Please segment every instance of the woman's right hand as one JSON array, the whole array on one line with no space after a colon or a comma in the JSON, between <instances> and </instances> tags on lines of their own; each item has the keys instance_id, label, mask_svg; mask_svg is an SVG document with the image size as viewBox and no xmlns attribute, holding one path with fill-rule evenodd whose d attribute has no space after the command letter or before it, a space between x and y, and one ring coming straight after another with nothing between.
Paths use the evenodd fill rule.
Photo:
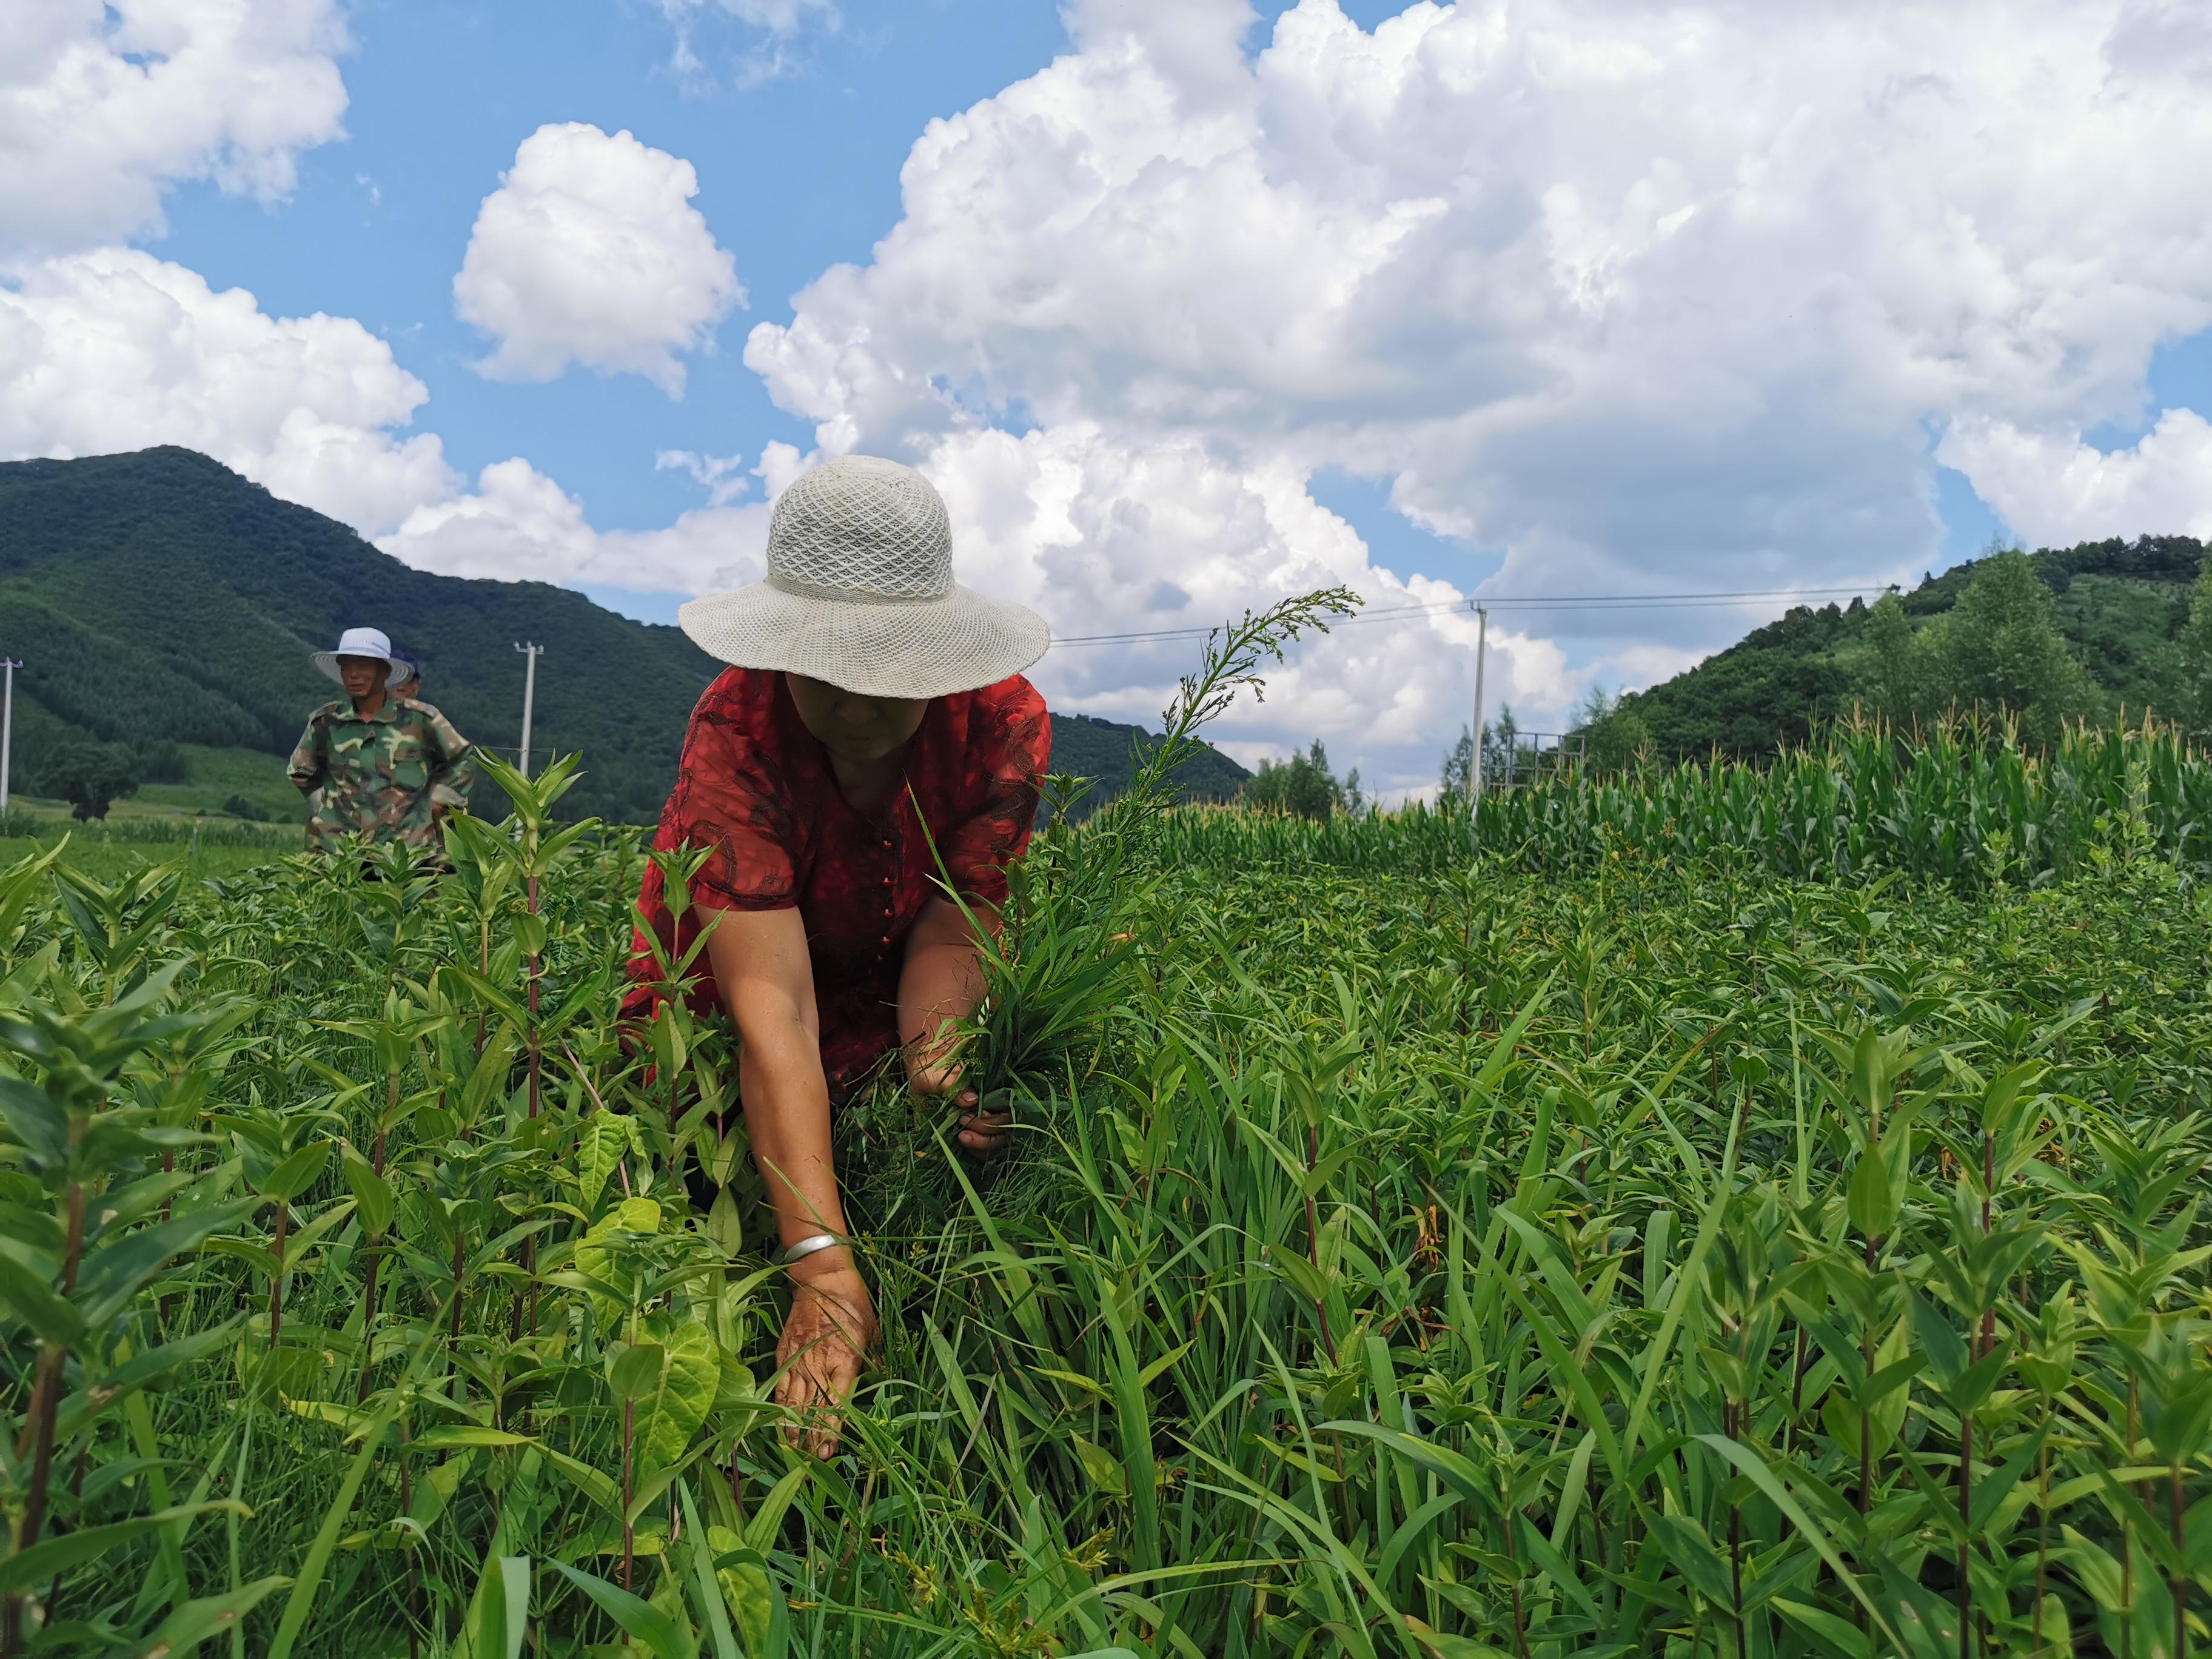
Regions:
<instances>
[{"instance_id":1,"label":"woman's right hand","mask_svg":"<svg viewBox=\"0 0 2212 1659\"><path fill-rule=\"evenodd\" d=\"M826 1459L835 1455L842 1431L842 1413L879 1331L869 1289L845 1249L821 1252L837 1260L827 1266L804 1261L791 1270L792 1303L776 1354L782 1374L775 1398L798 1415L783 1431L787 1444L803 1445L816 1458Z\"/></svg>"}]
</instances>

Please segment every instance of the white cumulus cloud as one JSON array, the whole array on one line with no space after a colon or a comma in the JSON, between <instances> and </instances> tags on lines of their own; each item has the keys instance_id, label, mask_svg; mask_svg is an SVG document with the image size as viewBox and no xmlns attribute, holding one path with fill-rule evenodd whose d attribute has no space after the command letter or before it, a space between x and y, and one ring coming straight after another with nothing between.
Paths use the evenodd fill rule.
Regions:
<instances>
[{"instance_id":1,"label":"white cumulus cloud","mask_svg":"<svg viewBox=\"0 0 2212 1659\"><path fill-rule=\"evenodd\" d=\"M215 290L196 272L137 250L101 249L39 261L0 292L0 459L82 456L176 443L201 451L273 491L342 520L409 562L444 574L675 592L735 585L760 574L769 503L800 465L789 445L773 445L751 473L766 484L763 502L732 506L716 501L659 530L605 532L589 524L582 503L520 457L483 468L472 487L447 461L437 435L409 430L427 389L396 362L388 345L350 318L269 316L246 289ZM733 458L716 458L727 485Z\"/></svg>"},{"instance_id":2,"label":"white cumulus cloud","mask_svg":"<svg viewBox=\"0 0 2212 1659\"><path fill-rule=\"evenodd\" d=\"M445 496L457 483L435 435L404 431L428 395L422 383L397 364L388 346L350 318L270 318L246 289L215 290L196 272L137 250L105 249L55 258L27 268L13 289L0 288L0 455L70 457L179 443L207 453L272 489L374 533L398 524L422 501Z\"/></svg>"},{"instance_id":3,"label":"white cumulus cloud","mask_svg":"<svg viewBox=\"0 0 2212 1659\"><path fill-rule=\"evenodd\" d=\"M424 502L378 544L386 551L418 568L462 577L538 580L568 586L600 586L645 592L695 592L742 585L763 574L769 510L767 505L713 506L682 515L672 526L645 532L599 531L588 521L584 503L520 457L483 467L472 491Z\"/></svg>"},{"instance_id":4,"label":"white cumulus cloud","mask_svg":"<svg viewBox=\"0 0 2212 1659\"><path fill-rule=\"evenodd\" d=\"M2074 526L2183 512L2193 428L2174 415L2135 460L2086 477L2073 434L2140 412L2148 355L2160 342L2212 325L2212 230L2186 181L2212 174L2212 113L2193 11L2150 0L1871 0L1851 8L1541 0L1419 3L1364 32L1328 0L1300 0L1250 52L1243 0L1084 0L1069 9L1077 50L922 135L902 173L903 214L865 264L833 266L749 338L745 360L826 448L904 454L1011 531L980 536L1006 591L1031 597L1065 634L1156 626L1166 581L1203 617L1291 591L1323 569L1382 600L1425 588L1381 568L1305 487L1322 466L1382 481L1407 517L1505 559L1492 593L1763 588L1917 575L1937 547L1930 432L1994 422L2060 435ZM1465 718L1472 668L1456 623L1346 630L1283 675L1249 740L1343 733L1370 778L1416 784ZM1632 681L1735 636L1759 614L1734 610L1519 619L1554 655L1511 643L1501 693L1540 723L1557 720L1589 675ZM1060 653L1045 672L1060 696L1106 713L1168 683L1141 655L1080 668ZM2001 453L1954 436L1944 453L2008 513Z\"/></svg>"},{"instance_id":5,"label":"white cumulus cloud","mask_svg":"<svg viewBox=\"0 0 2212 1659\"><path fill-rule=\"evenodd\" d=\"M161 227L162 190L179 180L213 179L222 189L273 199L292 190L298 152L338 137L348 99L335 60L348 41L335 0L9 0L0 10L0 257L69 251Z\"/></svg>"},{"instance_id":6,"label":"white cumulus cloud","mask_svg":"<svg viewBox=\"0 0 2212 1659\"><path fill-rule=\"evenodd\" d=\"M1347 586L1372 611L1441 607L1407 621L1347 622L1299 647L1289 663L1270 672L1265 702L1237 708L1214 734L1231 752L1252 757L1282 749L1293 733L1322 736L1340 759L1398 756L1392 788L1418 787L1437 757L1428 752L1470 716L1467 682L1476 641L1476 618L1449 605L1459 595L1447 584L1376 568L1352 528L1311 500L1300 471L1288 464L1230 465L1194 438L1132 445L1094 423L1064 422L1018 437L994 429L968 429L937 442L921 465L945 496L955 530L955 573L969 586L1033 606L1051 619L1062 642L1032 673L1054 705L1154 725L1198 653L1196 639L1085 643L1085 636L1211 627L1263 598ZM1556 643L1496 622L1490 630L1489 696L1556 708L1572 696L1564 654Z\"/></svg>"},{"instance_id":7,"label":"white cumulus cloud","mask_svg":"<svg viewBox=\"0 0 2212 1659\"><path fill-rule=\"evenodd\" d=\"M434 434L410 429L428 394L384 342L349 317L272 317L246 289L217 289L189 268L104 239L157 226L162 185L201 176L267 198L289 189L295 151L337 135L345 94L329 56L344 44L335 9L322 0L125 0L116 5L20 0L0 34L0 458L71 457L176 443L202 451L280 495L331 515L416 563L459 574L678 589L757 573L765 509L726 507L740 483L714 458L710 506L659 531L600 533L586 522L581 504L520 459L483 469L471 489ZM727 264L686 204L696 184L687 166L623 136L562 144L518 159L526 185L555 197L565 175L585 210L539 202L545 219L588 246L591 199L631 193L633 228L694 265L693 280L631 256L629 296L662 320L631 328L639 367L666 380L665 356L704 313L741 297ZM620 256L602 256L596 275L602 295L621 289ZM796 453L770 445L770 487L788 477ZM603 317L600 334L579 348L605 356L619 326ZM541 307L532 319L539 349L552 315Z\"/></svg>"},{"instance_id":8,"label":"white cumulus cloud","mask_svg":"<svg viewBox=\"0 0 2212 1659\"><path fill-rule=\"evenodd\" d=\"M745 298L732 254L720 246L692 200L700 186L690 162L642 143L626 131L611 136L585 123L543 125L520 146L514 166L482 204L453 290L458 316L497 339L497 349L478 366L488 376L528 380L550 380L574 363L607 374L636 373L678 397L685 378L679 354L708 345L719 322Z\"/></svg>"},{"instance_id":9,"label":"white cumulus cloud","mask_svg":"<svg viewBox=\"0 0 2212 1659\"><path fill-rule=\"evenodd\" d=\"M2166 410L2148 432L2131 445L2106 452L2082 441L2077 431L2034 432L2001 420L1980 418L1961 422L1948 431L1940 452L1943 460L1973 477L1979 492L2020 535L2040 545L2060 545L2114 536L2182 533L2212 540L2212 424L2196 410Z\"/></svg>"}]
</instances>

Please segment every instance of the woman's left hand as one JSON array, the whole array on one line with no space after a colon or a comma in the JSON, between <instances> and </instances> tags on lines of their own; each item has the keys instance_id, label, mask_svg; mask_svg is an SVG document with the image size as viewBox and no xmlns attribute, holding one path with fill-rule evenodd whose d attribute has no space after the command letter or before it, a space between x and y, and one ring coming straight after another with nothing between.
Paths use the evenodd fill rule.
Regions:
<instances>
[{"instance_id":1,"label":"woman's left hand","mask_svg":"<svg viewBox=\"0 0 2212 1659\"><path fill-rule=\"evenodd\" d=\"M909 1070L909 1082L917 1093L939 1098L950 1097L959 1114L956 1139L963 1150L981 1156L994 1156L1005 1149L1012 1114L981 1110L978 1094L974 1089L963 1086L963 1070L956 1060L945 1059L915 1064Z\"/></svg>"}]
</instances>

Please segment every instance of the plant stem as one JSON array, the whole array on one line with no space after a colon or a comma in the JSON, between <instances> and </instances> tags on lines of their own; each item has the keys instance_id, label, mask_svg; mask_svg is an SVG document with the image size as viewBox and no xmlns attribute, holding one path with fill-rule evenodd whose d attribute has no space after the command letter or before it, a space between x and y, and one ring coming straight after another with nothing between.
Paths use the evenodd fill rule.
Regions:
<instances>
[{"instance_id":1,"label":"plant stem","mask_svg":"<svg viewBox=\"0 0 2212 1659\"><path fill-rule=\"evenodd\" d=\"M1972 1420L1970 1413L1960 1413L1959 1515L1961 1529L1956 1554L1960 1659L1968 1659L1971 1637L1972 1595L1969 1565L1972 1474Z\"/></svg>"},{"instance_id":2,"label":"plant stem","mask_svg":"<svg viewBox=\"0 0 2212 1659\"><path fill-rule=\"evenodd\" d=\"M1313 1194L1310 1189L1305 1195L1306 1218L1308 1222L1310 1259L1319 1278L1321 1271L1318 1251L1318 1232L1317 1212ZM1325 1364L1334 1364L1336 1352L1323 1299L1317 1296L1315 1304L1324 1349ZM1308 1155L1307 1171L1310 1176L1318 1162L1318 1129L1310 1123L1308 1127Z\"/></svg>"},{"instance_id":3,"label":"plant stem","mask_svg":"<svg viewBox=\"0 0 2212 1659\"><path fill-rule=\"evenodd\" d=\"M1859 1437L1861 1443L1857 1507L1863 1522L1870 1512L1871 1473L1871 1405L1862 1407ZM1862 1332L1863 1387L1874 1375L1875 1342L1873 1326L1870 1322ZM1864 1248L1866 1269L1871 1280L1875 1266L1875 1244L1871 1236L1866 1239Z\"/></svg>"},{"instance_id":4,"label":"plant stem","mask_svg":"<svg viewBox=\"0 0 2212 1659\"><path fill-rule=\"evenodd\" d=\"M409 1649L410 1659L419 1659L419 1628L421 1621L420 1586L414 1552L410 1550L408 1565ZM400 1496L402 1514L411 1514L411 1462L408 1455L410 1419L404 1408L398 1415L400 1444Z\"/></svg>"},{"instance_id":5,"label":"plant stem","mask_svg":"<svg viewBox=\"0 0 2212 1659\"><path fill-rule=\"evenodd\" d=\"M539 1010L541 957L533 952L527 961L527 990L530 1025L528 1035L528 1066L529 1085L527 1115L532 1121L539 1115L541 1088L541 1053L538 1019ZM539 914L538 878L534 872L526 878L526 909L532 917Z\"/></svg>"},{"instance_id":6,"label":"plant stem","mask_svg":"<svg viewBox=\"0 0 2212 1659\"><path fill-rule=\"evenodd\" d=\"M283 1285L284 1269L284 1249L289 1223L289 1202L281 1199L277 1200L272 1252L275 1264L271 1273L269 1307L269 1352L273 1359L281 1331Z\"/></svg>"},{"instance_id":7,"label":"plant stem","mask_svg":"<svg viewBox=\"0 0 2212 1659\"><path fill-rule=\"evenodd\" d=\"M47 1502L57 1421L69 1348L50 1340L42 1345L25 1426L32 1443L33 1466L15 1553L31 1547L39 1540ZM82 1250L87 1194L82 1181L71 1181L65 1192L66 1225L60 1291L64 1299L74 1291ZM9 1595L0 1616L0 1653L13 1654L20 1645L22 1597L19 1594Z\"/></svg>"},{"instance_id":8,"label":"plant stem","mask_svg":"<svg viewBox=\"0 0 2212 1659\"><path fill-rule=\"evenodd\" d=\"M2184 1494L2182 1466L2177 1462L2169 1468L2169 1520L2171 1541L2177 1559L2184 1559ZM2174 1659L2188 1659L2186 1619L2189 1579L2179 1572L2170 1577L2170 1591L2174 1606Z\"/></svg>"},{"instance_id":9,"label":"plant stem","mask_svg":"<svg viewBox=\"0 0 2212 1659\"><path fill-rule=\"evenodd\" d=\"M1738 1651L1737 1659L1747 1659L1742 1585L1741 1506L1732 1501L1729 1506L1729 1541L1734 1624ZM1731 1429L1730 1438L1735 1437Z\"/></svg>"},{"instance_id":10,"label":"plant stem","mask_svg":"<svg viewBox=\"0 0 2212 1659\"><path fill-rule=\"evenodd\" d=\"M629 1515L633 1475L633 1449L635 1401L626 1397L623 1407L622 1463L623 1547L622 1585L626 1591L632 1588L634 1544L633 1524Z\"/></svg>"},{"instance_id":11,"label":"plant stem","mask_svg":"<svg viewBox=\"0 0 2212 1659\"><path fill-rule=\"evenodd\" d=\"M362 1356L356 1403L366 1401L374 1361L374 1325L376 1313L378 1279L382 1251L380 1245L372 1241L364 1252L368 1260L364 1291L362 1335ZM386 1146L387 1128L380 1125L373 1152L373 1170L380 1178L383 1176ZM398 1091L398 1073L394 1070L389 1079L386 1123L396 1107Z\"/></svg>"},{"instance_id":12,"label":"plant stem","mask_svg":"<svg viewBox=\"0 0 2212 1659\"><path fill-rule=\"evenodd\" d=\"M2133 1552L2132 1530L2122 1523L2122 1659L2132 1659L2133 1616ZM2126 1425L2127 1457L2133 1462L2139 1426L2139 1380L2130 1376Z\"/></svg>"},{"instance_id":13,"label":"plant stem","mask_svg":"<svg viewBox=\"0 0 2212 1659\"><path fill-rule=\"evenodd\" d=\"M2039 1453L2039 1523L2034 1597L2035 1655L2040 1656L2044 1648L2043 1601L2046 1586L2049 1548L2050 1449L2047 1436ZM2046 1431L2048 1426L2050 1408L2046 1407Z\"/></svg>"},{"instance_id":14,"label":"plant stem","mask_svg":"<svg viewBox=\"0 0 2212 1659\"><path fill-rule=\"evenodd\" d=\"M1800 1323L1796 1335L1790 1410L1784 1450L1786 1457L1794 1441L1794 1431L1802 1409L1802 1390L1808 1366L1808 1347L1807 1329Z\"/></svg>"},{"instance_id":15,"label":"plant stem","mask_svg":"<svg viewBox=\"0 0 2212 1659\"><path fill-rule=\"evenodd\" d=\"M465 1235L460 1216L453 1217L455 1230L452 1263L453 1301L449 1323L449 1351L457 1346L462 1322L462 1291L465 1271Z\"/></svg>"}]
</instances>

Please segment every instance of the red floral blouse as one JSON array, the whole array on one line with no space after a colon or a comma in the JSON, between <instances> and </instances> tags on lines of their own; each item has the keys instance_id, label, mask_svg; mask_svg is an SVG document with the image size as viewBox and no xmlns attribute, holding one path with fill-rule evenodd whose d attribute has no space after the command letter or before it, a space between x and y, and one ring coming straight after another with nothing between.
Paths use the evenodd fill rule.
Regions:
<instances>
[{"instance_id":1,"label":"red floral blouse","mask_svg":"<svg viewBox=\"0 0 2212 1659\"><path fill-rule=\"evenodd\" d=\"M1006 867L1027 847L1051 741L1042 697L1019 675L981 690L933 699L910 749L904 787L867 817L846 803L824 750L802 723L781 672L732 667L710 685L691 714L675 786L662 813L654 848L712 847L714 854L690 883L694 910L799 908L805 926L820 1022L821 1055L833 1096L846 1094L897 1043L896 997L907 936L928 898L943 895L937 856L957 891L997 907L1006 901ZM648 866L641 888L624 1017L649 1018L658 994L647 927L676 959L697 937L693 915L674 927L658 866ZM694 963L686 1001L702 1016L720 1007L705 951Z\"/></svg>"}]
</instances>

